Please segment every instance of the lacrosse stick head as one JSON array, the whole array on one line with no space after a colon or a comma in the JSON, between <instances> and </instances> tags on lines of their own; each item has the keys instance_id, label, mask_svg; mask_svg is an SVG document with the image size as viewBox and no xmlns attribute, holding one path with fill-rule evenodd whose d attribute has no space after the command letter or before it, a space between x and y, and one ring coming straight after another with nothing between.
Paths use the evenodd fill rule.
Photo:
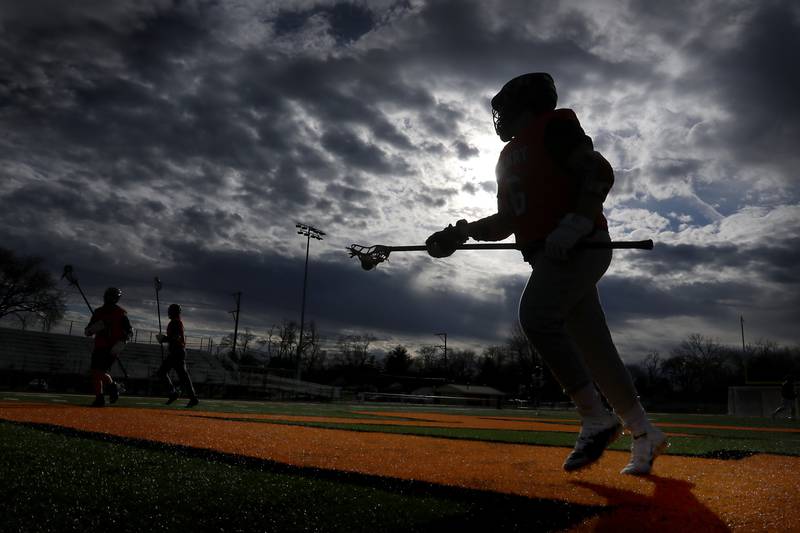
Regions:
<instances>
[{"instance_id":1,"label":"lacrosse stick head","mask_svg":"<svg viewBox=\"0 0 800 533\"><path fill-rule=\"evenodd\" d=\"M362 268L367 271L372 269L380 263L387 260L390 254L391 250L388 246L376 245L367 247L355 244L352 244L347 250L351 257L356 257L360 260Z\"/></svg>"},{"instance_id":2,"label":"lacrosse stick head","mask_svg":"<svg viewBox=\"0 0 800 533\"><path fill-rule=\"evenodd\" d=\"M70 284L74 285L78 282L74 275L72 265L69 264L64 266L63 272L61 278L62 279L66 279Z\"/></svg>"}]
</instances>

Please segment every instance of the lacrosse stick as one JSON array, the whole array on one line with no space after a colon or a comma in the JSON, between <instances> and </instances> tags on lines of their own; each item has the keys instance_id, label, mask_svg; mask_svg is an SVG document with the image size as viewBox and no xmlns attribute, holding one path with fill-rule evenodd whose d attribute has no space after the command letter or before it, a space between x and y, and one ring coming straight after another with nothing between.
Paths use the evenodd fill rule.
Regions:
<instances>
[{"instance_id":1,"label":"lacrosse stick","mask_svg":"<svg viewBox=\"0 0 800 533\"><path fill-rule=\"evenodd\" d=\"M162 284L159 277L154 277L154 285L156 297L157 305L158 326L159 330L159 338L162 333L162 325L160 315L160 307L159 292L162 288ZM164 349L163 345L160 341L159 344L161 353L161 357L162 363L164 360Z\"/></svg>"},{"instance_id":2,"label":"lacrosse stick","mask_svg":"<svg viewBox=\"0 0 800 533\"><path fill-rule=\"evenodd\" d=\"M81 288L77 279L74 274L72 265L65 265L63 271L61 279L66 279L69 283L77 288L88 308L90 312L90 317L94 315L94 311ZM126 381L128 380L128 375L120 357L118 355L116 359L125 377ZM124 391L124 385L122 390Z\"/></svg>"},{"instance_id":3,"label":"lacrosse stick","mask_svg":"<svg viewBox=\"0 0 800 533\"><path fill-rule=\"evenodd\" d=\"M346 248L350 255L359 259L364 270L371 270L380 263L387 260L392 252L427 251L426 245L390 246L381 245L365 246L353 244ZM652 239L637 241L624 241L602 242L585 241L576 244L575 248L582 249L635 249L652 250L654 245ZM521 246L515 243L482 243L480 244L466 244L459 246L457 250L522 250ZM525 248L531 247L529 243Z\"/></svg>"},{"instance_id":4,"label":"lacrosse stick","mask_svg":"<svg viewBox=\"0 0 800 533\"><path fill-rule=\"evenodd\" d=\"M94 315L94 311L84 293L81 288L77 279L74 274L72 265L65 265L63 271L61 279L67 279L70 285L76 286L79 292L87 306L90 312L90 315Z\"/></svg>"}]
</instances>

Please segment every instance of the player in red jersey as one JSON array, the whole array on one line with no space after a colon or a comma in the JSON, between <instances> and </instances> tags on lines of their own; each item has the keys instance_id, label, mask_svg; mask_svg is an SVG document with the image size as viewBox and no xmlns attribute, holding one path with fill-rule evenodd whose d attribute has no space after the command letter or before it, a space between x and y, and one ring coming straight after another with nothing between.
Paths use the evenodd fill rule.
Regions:
<instances>
[{"instance_id":1,"label":"player in red jersey","mask_svg":"<svg viewBox=\"0 0 800 533\"><path fill-rule=\"evenodd\" d=\"M573 471L592 465L622 432L621 420L634 437L631 460L621 473L638 475L650 473L654 458L668 446L665 435L648 421L630 376L613 343L595 286L610 265L611 250L574 249L579 241L610 241L607 223L602 211L603 203L614 182L613 168L594 148L591 138L586 135L573 111L569 109L556 109L557 95L553 78L547 73L530 73L510 80L491 101L495 130L505 144L496 167L498 208L495 214L473 222L462 220L430 236L426 243L429 254L435 257L447 257L469 238L485 241L500 241L514 234L533 270L520 302L519 321L528 338L577 407L581 420L581 431L575 447L564 463L564 470ZM597 388L604 394L615 413L604 407Z\"/></svg>"},{"instance_id":2,"label":"player in red jersey","mask_svg":"<svg viewBox=\"0 0 800 533\"><path fill-rule=\"evenodd\" d=\"M179 398L181 391L189 395L189 401L185 407L193 407L199 403L198 399L186 366L186 346L184 328L181 318L182 308L177 304L171 304L168 308L168 316L170 320L167 326L166 335L158 334L157 338L159 342L168 344L168 354L158 371L158 376L166 381L170 390L167 404L171 404ZM168 373L173 368L179 377L181 388L177 389L170 378Z\"/></svg>"},{"instance_id":3,"label":"player in red jersey","mask_svg":"<svg viewBox=\"0 0 800 533\"><path fill-rule=\"evenodd\" d=\"M125 310L117 304L122 296L122 290L110 286L104 293L104 304L93 313L89 323L85 329L85 336L94 336L94 347L91 360L91 376L95 399L91 406L100 407L105 406L104 387L109 395L110 402L115 403L119 396L119 387L109 373L111 367L131 335L132 328Z\"/></svg>"}]
</instances>

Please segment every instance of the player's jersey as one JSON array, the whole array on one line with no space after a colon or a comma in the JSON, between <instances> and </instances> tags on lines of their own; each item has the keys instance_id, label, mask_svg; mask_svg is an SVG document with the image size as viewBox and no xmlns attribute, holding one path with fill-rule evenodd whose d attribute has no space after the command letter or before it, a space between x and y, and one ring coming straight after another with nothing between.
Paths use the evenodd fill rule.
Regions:
<instances>
[{"instance_id":1,"label":"player's jersey","mask_svg":"<svg viewBox=\"0 0 800 533\"><path fill-rule=\"evenodd\" d=\"M526 244L544 240L566 214L574 210L580 185L578 178L570 175L564 168L564 161L558 161L560 153L567 155L574 146L562 146L573 140L566 140L546 138L546 134L554 129L547 127L555 121L571 121L575 124L566 123L573 132L580 132L580 137L590 144L592 140L586 137L574 112L569 109L559 109L536 116L525 130L506 144L500 155L496 168L498 188L498 212L509 213L512 217L515 237L518 244ZM601 212L595 221L595 228L607 229L607 221Z\"/></svg>"},{"instance_id":2,"label":"player's jersey","mask_svg":"<svg viewBox=\"0 0 800 533\"><path fill-rule=\"evenodd\" d=\"M184 327L182 321L179 319L173 319L168 323L166 332L168 339L168 349L170 354L175 355L185 355L185 340Z\"/></svg>"},{"instance_id":3,"label":"player's jersey","mask_svg":"<svg viewBox=\"0 0 800 533\"><path fill-rule=\"evenodd\" d=\"M119 341L127 340L131 333L132 329L125 310L116 304L108 306L105 305L95 310L90 321L90 325L98 321L103 321L105 328L94 335L94 345L96 349L105 349L110 348Z\"/></svg>"}]
</instances>

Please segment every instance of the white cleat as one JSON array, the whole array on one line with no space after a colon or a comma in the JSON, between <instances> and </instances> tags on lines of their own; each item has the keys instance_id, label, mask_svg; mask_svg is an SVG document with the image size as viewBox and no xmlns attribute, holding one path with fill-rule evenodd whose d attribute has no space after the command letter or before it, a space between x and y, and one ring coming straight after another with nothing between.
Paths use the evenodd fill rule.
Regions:
<instances>
[{"instance_id":1,"label":"white cleat","mask_svg":"<svg viewBox=\"0 0 800 533\"><path fill-rule=\"evenodd\" d=\"M586 418L582 420L580 434L573 450L563 464L563 469L569 472L579 470L587 467L599 460L606 448L618 438L622 431L622 425L616 416L609 414L608 416L593 418Z\"/></svg>"},{"instance_id":2,"label":"white cleat","mask_svg":"<svg viewBox=\"0 0 800 533\"><path fill-rule=\"evenodd\" d=\"M633 437L631 461L621 470L621 474L636 475L648 475L651 471L655 458L662 453L669 447L669 443L665 434L659 429L654 427L653 429L646 433Z\"/></svg>"}]
</instances>

